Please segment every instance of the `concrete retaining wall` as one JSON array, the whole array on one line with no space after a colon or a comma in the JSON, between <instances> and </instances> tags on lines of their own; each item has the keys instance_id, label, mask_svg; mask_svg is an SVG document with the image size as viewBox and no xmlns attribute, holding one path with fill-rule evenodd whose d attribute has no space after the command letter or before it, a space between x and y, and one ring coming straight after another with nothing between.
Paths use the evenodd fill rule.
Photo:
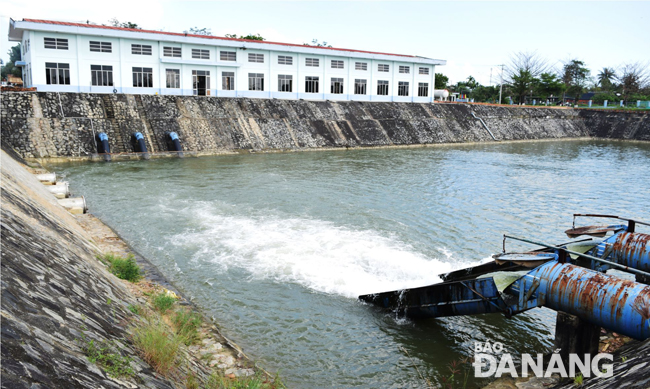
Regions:
<instances>
[{"instance_id":1,"label":"concrete retaining wall","mask_svg":"<svg viewBox=\"0 0 650 389\"><path fill-rule=\"evenodd\" d=\"M82 157L95 153L94 134L101 132L108 134L112 153L133 152L129 137L136 131L142 132L149 150L155 152L167 151L165 135L172 130L179 134L185 151L213 153L243 150L270 150L427 144L494 141L479 121L470 116L472 112L485 121L498 140L548 139L596 136L623 139L650 140L650 122L647 114L616 113L563 109L505 107L459 104L437 104L246 99L183 96L82 94L68 93L23 92L2 94L2 141L26 158Z\"/></svg>"}]
</instances>

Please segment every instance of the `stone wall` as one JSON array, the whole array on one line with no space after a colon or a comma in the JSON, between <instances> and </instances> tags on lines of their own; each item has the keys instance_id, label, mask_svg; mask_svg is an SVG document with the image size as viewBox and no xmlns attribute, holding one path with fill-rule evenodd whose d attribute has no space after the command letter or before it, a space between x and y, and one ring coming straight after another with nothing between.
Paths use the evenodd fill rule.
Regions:
<instances>
[{"instance_id":1,"label":"stone wall","mask_svg":"<svg viewBox=\"0 0 650 389\"><path fill-rule=\"evenodd\" d=\"M127 339L127 306L139 304L122 283L106 271L95 258L97 251L89 236L69 213L58 204L56 200L35 177L2 151L1 163L2 177L2 193L1 227L2 259L1 263L2 331L1 366L2 388L160 388L174 388L173 384L153 371L150 366L139 358ZM110 377L96 365L88 360L82 348L84 336L88 340L113 342L135 360L131 365L137 373L138 384Z\"/></svg>"},{"instance_id":2,"label":"stone wall","mask_svg":"<svg viewBox=\"0 0 650 389\"><path fill-rule=\"evenodd\" d=\"M647 114L636 114L565 109L506 107L460 104L438 104L278 100L187 96L126 95L26 92L3 94L1 107L2 119L2 141L26 158L83 157L96 152L94 134L105 132L109 137L112 153L132 152L131 135L137 131L143 133L149 152L167 151L165 135L172 130L179 134L184 150L202 153L214 153L243 150L270 150L403 145L472 142L493 142L490 135L472 113L483 119L498 140L551 139L595 136L625 139L650 140L650 121Z\"/></svg>"}]
</instances>

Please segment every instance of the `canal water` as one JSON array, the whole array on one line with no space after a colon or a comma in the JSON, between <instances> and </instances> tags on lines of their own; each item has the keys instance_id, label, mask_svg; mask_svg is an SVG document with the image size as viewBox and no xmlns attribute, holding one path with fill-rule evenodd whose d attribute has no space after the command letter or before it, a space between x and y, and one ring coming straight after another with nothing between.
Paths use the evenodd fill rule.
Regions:
<instances>
[{"instance_id":1,"label":"canal water","mask_svg":"<svg viewBox=\"0 0 650 389\"><path fill-rule=\"evenodd\" d=\"M565 241L563 231L571 226L571 213L604 213L650 219L650 144L594 141L543 142L465 145L410 149L380 149L244 155L104 163L56 165L52 168L69 180L74 191L85 196L92 212L111 226L209 314L216 316L226 335L237 341L263 368L279 372L289 387L415 388L424 386L420 374L434 383L449 375L448 364L472 355L475 341L500 341L511 354L547 352L552 345L555 312L539 308L509 319L499 315L446 318L415 322L387 315L356 300L357 295L439 282L438 274L483 261L500 251L503 232L550 242Z\"/></svg>"}]
</instances>

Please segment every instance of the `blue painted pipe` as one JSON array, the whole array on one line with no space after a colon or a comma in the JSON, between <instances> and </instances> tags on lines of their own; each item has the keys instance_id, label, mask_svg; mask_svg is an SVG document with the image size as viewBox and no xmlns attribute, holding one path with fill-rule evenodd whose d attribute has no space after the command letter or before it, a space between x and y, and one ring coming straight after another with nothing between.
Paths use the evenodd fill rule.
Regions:
<instances>
[{"instance_id":1,"label":"blue painted pipe","mask_svg":"<svg viewBox=\"0 0 650 389\"><path fill-rule=\"evenodd\" d=\"M144 159L149 159L149 156L146 144L143 136L141 132L137 132L132 135L132 138L133 146L136 152L141 152Z\"/></svg>"},{"instance_id":2,"label":"blue painted pipe","mask_svg":"<svg viewBox=\"0 0 650 389\"><path fill-rule=\"evenodd\" d=\"M521 279L524 285L524 293L519 293L521 283L517 283L505 290L506 293L518 295L536 295L539 304L558 311L562 311L579 317L584 320L594 324L639 340L644 340L650 338L650 286L638 283L577 266L551 261L536 268Z\"/></svg>"},{"instance_id":3,"label":"blue painted pipe","mask_svg":"<svg viewBox=\"0 0 650 389\"><path fill-rule=\"evenodd\" d=\"M109 139L106 133L102 132L96 135L97 145L97 153L100 154L104 154L104 158L106 162L111 160Z\"/></svg>"},{"instance_id":4,"label":"blue painted pipe","mask_svg":"<svg viewBox=\"0 0 650 389\"><path fill-rule=\"evenodd\" d=\"M623 265L643 271L650 272L650 235L640 233L620 232L616 234L600 243L597 247L593 249L593 256L604 258ZM607 266L600 265L597 269L602 271L607 270Z\"/></svg>"},{"instance_id":5,"label":"blue painted pipe","mask_svg":"<svg viewBox=\"0 0 650 389\"><path fill-rule=\"evenodd\" d=\"M182 152L182 148L180 142L179 135L175 132L171 132L169 133L168 134L168 143L169 151L173 151L178 152L179 157L183 156Z\"/></svg>"}]
</instances>

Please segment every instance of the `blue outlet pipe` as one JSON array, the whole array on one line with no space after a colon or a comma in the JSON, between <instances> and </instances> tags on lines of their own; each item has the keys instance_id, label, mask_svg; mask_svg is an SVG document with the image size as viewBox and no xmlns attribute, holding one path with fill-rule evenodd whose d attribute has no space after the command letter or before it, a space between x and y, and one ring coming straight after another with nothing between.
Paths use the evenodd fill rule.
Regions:
<instances>
[{"instance_id":1,"label":"blue outlet pipe","mask_svg":"<svg viewBox=\"0 0 650 389\"><path fill-rule=\"evenodd\" d=\"M551 261L536 268L523 277L521 282L515 283L504 291L508 294L531 296L536 295L539 305L571 314L591 323L639 340L650 339L650 286L638 283L566 263Z\"/></svg>"},{"instance_id":2,"label":"blue outlet pipe","mask_svg":"<svg viewBox=\"0 0 650 389\"><path fill-rule=\"evenodd\" d=\"M111 160L109 139L107 134L103 132L100 133L96 135L97 147L97 153L100 154L104 154L104 159L105 161L109 161Z\"/></svg>"}]
</instances>

